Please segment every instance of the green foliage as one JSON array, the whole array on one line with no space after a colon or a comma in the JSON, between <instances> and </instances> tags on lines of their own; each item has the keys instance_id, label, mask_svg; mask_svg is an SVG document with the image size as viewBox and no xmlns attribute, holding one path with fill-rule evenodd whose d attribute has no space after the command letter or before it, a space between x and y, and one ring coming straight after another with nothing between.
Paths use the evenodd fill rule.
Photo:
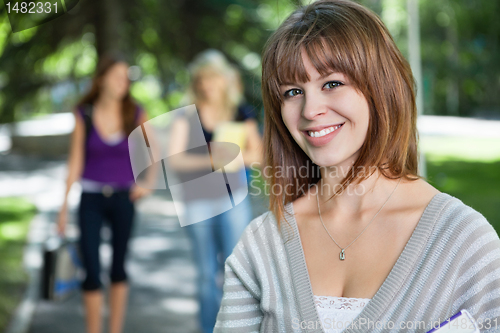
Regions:
<instances>
[{"instance_id":1,"label":"green foliage","mask_svg":"<svg viewBox=\"0 0 500 333\"><path fill-rule=\"evenodd\" d=\"M4 49L8 41L8 37L11 29L9 23L7 16L4 16L2 19L0 16L0 51L1 53Z\"/></svg>"},{"instance_id":2,"label":"green foliage","mask_svg":"<svg viewBox=\"0 0 500 333\"><path fill-rule=\"evenodd\" d=\"M0 331L4 331L12 313L18 304L25 290L25 285L27 281L27 277L22 265L23 253L29 224L35 213L35 206L23 198L9 197L11 198L0 198L0 299Z\"/></svg>"},{"instance_id":3,"label":"green foliage","mask_svg":"<svg viewBox=\"0 0 500 333\"><path fill-rule=\"evenodd\" d=\"M497 15L500 11L500 2L496 1L482 0L473 1L467 0L444 0L436 1L426 0L421 2L420 19L422 42L422 60L427 84L426 113L469 115L480 112L499 115L500 96L498 92L500 88L500 64L497 60L500 56L500 22ZM453 106L453 100L459 99L456 111Z\"/></svg>"},{"instance_id":4,"label":"green foliage","mask_svg":"<svg viewBox=\"0 0 500 333\"><path fill-rule=\"evenodd\" d=\"M119 3L120 11L111 10L116 0L91 0L82 2L71 12L43 25L15 34L11 33L4 7L0 10L0 123L12 121L37 112L66 111L82 92L82 83L89 79L94 69L98 56L108 51L119 49L134 63L141 67L143 75L133 95L147 106L155 108L150 114L157 114L160 108L171 109L180 106L171 103L181 102L179 95L185 90L187 83L186 67L196 54L207 48L220 49L242 69L247 101L259 107L261 103L260 88L260 56L265 42L269 36L298 5L307 4L309 0L282 1L268 0L174 0L170 1L124 0ZM487 0L419 0L420 10L421 44L424 79L424 113L470 115L485 111L498 116L500 80L499 44L500 22L496 16L500 9L500 2ZM357 0L375 11L385 22L403 53L407 56L407 15L406 0ZM67 94L63 103L51 101L50 93L39 93L43 88L51 90L61 80L77 87ZM158 86L148 93L144 88L151 86L151 75ZM152 98L160 100L153 103Z\"/></svg>"},{"instance_id":5,"label":"green foliage","mask_svg":"<svg viewBox=\"0 0 500 333\"><path fill-rule=\"evenodd\" d=\"M447 137L423 137L421 141L421 148L426 156L428 181L438 189L458 198L484 215L500 234L500 213L498 209L500 202L500 175L498 171L500 167L500 141L492 139L471 139Z\"/></svg>"},{"instance_id":6,"label":"green foliage","mask_svg":"<svg viewBox=\"0 0 500 333\"><path fill-rule=\"evenodd\" d=\"M497 17L500 10L500 2L485 0L418 0L420 19L421 53L423 73L424 114L472 116L478 115L500 117L500 78L498 74L500 70L500 64L497 60L500 56L500 21ZM407 0L357 0L379 14L389 29L404 56L408 56Z\"/></svg>"},{"instance_id":7,"label":"green foliage","mask_svg":"<svg viewBox=\"0 0 500 333\"><path fill-rule=\"evenodd\" d=\"M140 66L143 75L132 87L133 96L144 105L151 116L179 106L180 98L188 83L186 67L196 54L208 48L216 48L226 52L231 61L242 67L247 100L256 105L260 105L259 83L261 50L269 34L295 6L287 2L265 1L179 1L124 0L120 2L120 11L110 11L112 0L90 0L79 4L75 10L41 26L20 33L12 34L6 17L0 23L0 55L0 86L8 82L2 92L0 108L0 123L24 118L28 114L51 111L70 111L68 101L47 103L57 82L66 82L76 87L65 98L69 101L77 100L75 94L82 95L81 83L88 79L94 70L98 56L108 51L119 49L127 56L131 63Z\"/></svg>"}]
</instances>

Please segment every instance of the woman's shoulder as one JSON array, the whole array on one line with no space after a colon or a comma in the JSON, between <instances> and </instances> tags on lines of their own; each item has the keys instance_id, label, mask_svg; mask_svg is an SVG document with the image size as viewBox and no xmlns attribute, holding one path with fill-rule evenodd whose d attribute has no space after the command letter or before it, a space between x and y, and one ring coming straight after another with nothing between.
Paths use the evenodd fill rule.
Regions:
<instances>
[{"instance_id":1,"label":"woman's shoulder","mask_svg":"<svg viewBox=\"0 0 500 333\"><path fill-rule=\"evenodd\" d=\"M253 219L247 226L235 247L232 254L227 258L226 263L239 277L247 281L247 285L251 285L252 280L256 285L260 285L259 281L272 281L276 279L278 275L285 275L289 274L288 253L274 216L270 210Z\"/></svg>"},{"instance_id":2,"label":"woman's shoulder","mask_svg":"<svg viewBox=\"0 0 500 333\"><path fill-rule=\"evenodd\" d=\"M135 108L135 119L136 123L140 118L141 120L142 115L146 113L145 108L140 104L136 102L134 102Z\"/></svg>"},{"instance_id":3,"label":"woman's shoulder","mask_svg":"<svg viewBox=\"0 0 500 333\"><path fill-rule=\"evenodd\" d=\"M434 197L427 209L435 211L436 217L435 229L436 233L441 235L448 234L452 239L464 241L462 246L469 246L478 239L482 237L488 237L498 241L498 246L500 246L500 239L497 232L491 223L487 220L485 216L477 210L456 197L445 192L441 192ZM446 239L437 237L436 240L446 241Z\"/></svg>"},{"instance_id":4,"label":"woman's shoulder","mask_svg":"<svg viewBox=\"0 0 500 333\"><path fill-rule=\"evenodd\" d=\"M77 114L82 117L82 118L86 116L90 116L93 110L93 108L92 104L86 103L79 103L74 106L73 111L76 115Z\"/></svg>"},{"instance_id":5,"label":"woman's shoulder","mask_svg":"<svg viewBox=\"0 0 500 333\"><path fill-rule=\"evenodd\" d=\"M276 227L277 227L276 219L275 219L274 215L270 210L256 217L251 221L245 229L243 235L248 234L253 235L258 232L262 229L265 229L266 232L269 231L272 233L276 233L278 231Z\"/></svg>"},{"instance_id":6,"label":"woman's shoulder","mask_svg":"<svg viewBox=\"0 0 500 333\"><path fill-rule=\"evenodd\" d=\"M433 199L433 207L439 210L438 220L448 222L448 225L453 225L470 222L481 223L488 222L484 216L480 212L464 202L457 197L445 192L439 192ZM429 204L429 208L431 208Z\"/></svg>"},{"instance_id":7,"label":"woman's shoulder","mask_svg":"<svg viewBox=\"0 0 500 333\"><path fill-rule=\"evenodd\" d=\"M267 255L266 251L275 251L269 249L275 249L283 247L282 233L274 215L271 211L268 211L254 218L246 227L243 232L235 249L238 248L243 251L247 252L251 251L255 255Z\"/></svg>"},{"instance_id":8,"label":"woman's shoulder","mask_svg":"<svg viewBox=\"0 0 500 333\"><path fill-rule=\"evenodd\" d=\"M434 231L431 237L433 247L437 253L442 252L443 256L427 256L435 260L429 260L430 264L437 267L436 262L440 262L444 266L454 268L454 273L456 277L454 290L453 313L463 309L467 309L474 314L475 319L483 321L491 319L491 314L486 309L495 309L499 314L500 306L500 300L497 296L500 285L500 239L498 233L489 221L478 211L455 196L445 193L440 193L441 209ZM479 308L478 304L483 304Z\"/></svg>"}]
</instances>

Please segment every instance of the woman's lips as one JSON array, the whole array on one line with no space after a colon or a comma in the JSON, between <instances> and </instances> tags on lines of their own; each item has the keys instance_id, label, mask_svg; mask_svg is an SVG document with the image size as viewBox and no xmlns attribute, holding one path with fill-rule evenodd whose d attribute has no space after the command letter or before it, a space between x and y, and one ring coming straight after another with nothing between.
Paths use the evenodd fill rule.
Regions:
<instances>
[{"instance_id":1,"label":"woman's lips","mask_svg":"<svg viewBox=\"0 0 500 333\"><path fill-rule=\"evenodd\" d=\"M344 123L343 124L327 127L319 131L302 131L302 132L311 145L317 147L325 145L333 139L343 127Z\"/></svg>"}]
</instances>

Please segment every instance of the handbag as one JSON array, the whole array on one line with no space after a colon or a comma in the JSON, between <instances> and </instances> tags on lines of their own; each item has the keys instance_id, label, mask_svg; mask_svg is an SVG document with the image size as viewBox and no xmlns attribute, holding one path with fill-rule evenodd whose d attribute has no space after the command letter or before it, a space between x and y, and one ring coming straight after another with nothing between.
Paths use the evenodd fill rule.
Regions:
<instances>
[{"instance_id":1,"label":"handbag","mask_svg":"<svg viewBox=\"0 0 500 333\"><path fill-rule=\"evenodd\" d=\"M80 288L82 271L82 267L76 241L72 241L55 236L50 238L45 242L45 246L43 254L43 264L41 272L41 295L43 299L58 301L65 299Z\"/></svg>"}]
</instances>

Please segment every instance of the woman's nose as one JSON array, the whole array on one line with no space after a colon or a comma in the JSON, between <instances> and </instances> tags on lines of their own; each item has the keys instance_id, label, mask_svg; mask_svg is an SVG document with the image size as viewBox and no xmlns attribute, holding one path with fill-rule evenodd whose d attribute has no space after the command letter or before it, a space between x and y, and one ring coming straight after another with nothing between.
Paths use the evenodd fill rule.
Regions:
<instances>
[{"instance_id":1,"label":"woman's nose","mask_svg":"<svg viewBox=\"0 0 500 333\"><path fill-rule=\"evenodd\" d=\"M302 112L302 116L307 119L311 120L322 114L326 113L328 109L327 104L320 96L317 96L310 94L303 99Z\"/></svg>"}]
</instances>

